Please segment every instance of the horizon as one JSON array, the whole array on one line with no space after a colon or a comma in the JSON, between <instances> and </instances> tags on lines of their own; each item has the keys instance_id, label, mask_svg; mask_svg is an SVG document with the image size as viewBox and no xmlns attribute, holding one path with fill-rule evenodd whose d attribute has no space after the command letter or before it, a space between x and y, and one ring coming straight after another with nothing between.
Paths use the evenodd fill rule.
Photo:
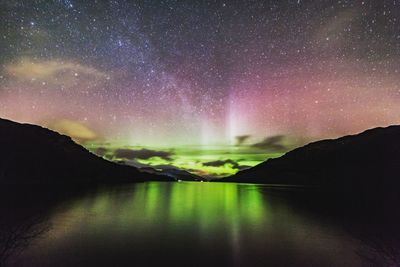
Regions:
<instances>
[{"instance_id":1,"label":"horizon","mask_svg":"<svg viewBox=\"0 0 400 267\"><path fill-rule=\"evenodd\" d=\"M269 159L278 158L295 149L320 141L327 141L340 139L343 137L356 136L372 130L382 129L399 126L394 124L384 127L377 127L371 128L352 134L341 136L337 138L314 140L290 148L285 146L285 150L281 147L277 150L272 149L273 147L269 144L269 150L261 149L248 144L238 144L227 146L220 145L200 146L193 145L189 146L185 145L180 147L170 147L128 146L123 143L103 142L91 142L82 144L71 136L64 134L72 139L76 144L81 145L94 154L107 160L141 169L145 169L149 167L157 171L167 172L170 170L182 170L209 180L223 178L233 175L240 171L248 169L268 160ZM15 123L24 123L10 120L9 121ZM29 125L40 126L38 125L28 123ZM0 120L8 120L1 117ZM56 131L54 131L59 134L63 134Z\"/></svg>"}]
</instances>

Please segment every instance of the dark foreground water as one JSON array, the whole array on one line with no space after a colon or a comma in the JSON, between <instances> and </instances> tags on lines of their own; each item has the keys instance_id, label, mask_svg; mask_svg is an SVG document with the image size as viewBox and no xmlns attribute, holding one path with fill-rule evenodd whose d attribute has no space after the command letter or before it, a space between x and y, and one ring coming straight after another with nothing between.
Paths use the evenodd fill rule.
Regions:
<instances>
[{"instance_id":1,"label":"dark foreground water","mask_svg":"<svg viewBox=\"0 0 400 267\"><path fill-rule=\"evenodd\" d=\"M214 266L377 266L394 264L396 260L396 249L391 242L388 246L393 252L380 251L380 239L376 240L367 234L367 238L351 233L354 226L307 210L262 186L215 183L142 183L144 184L127 185L83 193L44 208L49 200L44 200L36 205L18 205L14 207L12 203L3 203L0 241L2 252L2 263L8 266Z\"/></svg>"}]
</instances>

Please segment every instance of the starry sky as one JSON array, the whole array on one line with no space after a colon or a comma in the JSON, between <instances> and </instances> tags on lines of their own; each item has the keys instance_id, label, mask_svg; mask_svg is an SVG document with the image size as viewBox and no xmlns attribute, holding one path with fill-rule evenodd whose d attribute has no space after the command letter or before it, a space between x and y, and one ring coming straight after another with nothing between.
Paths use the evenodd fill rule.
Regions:
<instances>
[{"instance_id":1,"label":"starry sky","mask_svg":"<svg viewBox=\"0 0 400 267\"><path fill-rule=\"evenodd\" d=\"M274 1L126 1L32 0L22 1L0 0L0 117L42 125L66 134L88 147L94 144L106 155L104 147L161 147L168 150L196 146L205 148L218 145L218 151L213 158L206 158L208 166L232 159L219 151L240 147L248 149L236 159L243 162L256 155L261 155L259 159L243 165L253 165L269 153L282 152L309 141L355 133L374 127L400 123L400 0L354 1L316 1L296 0ZM157 155L152 158L168 160L172 158ZM192 153L192 164L198 157L198 153Z\"/></svg>"}]
</instances>

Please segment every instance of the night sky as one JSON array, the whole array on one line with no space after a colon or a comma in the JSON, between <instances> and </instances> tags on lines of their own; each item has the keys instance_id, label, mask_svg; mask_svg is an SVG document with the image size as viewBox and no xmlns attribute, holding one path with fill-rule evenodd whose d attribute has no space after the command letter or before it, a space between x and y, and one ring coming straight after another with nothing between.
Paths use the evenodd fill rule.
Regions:
<instances>
[{"instance_id":1,"label":"night sky","mask_svg":"<svg viewBox=\"0 0 400 267\"><path fill-rule=\"evenodd\" d=\"M362 131L368 128L400 123L400 1L310 1L296 0L274 1L113 1L42 0L14 1L0 0L0 117L42 125L70 135L81 144L100 143L115 146L165 147L172 150L185 145L209 146L214 145L229 147L238 145L252 148L236 160L243 161L260 152L283 151L289 146L323 138L330 138ZM212 158L216 160L229 160L229 155ZM165 158L165 164L172 164L170 156ZM199 161L194 156L192 165Z\"/></svg>"}]
</instances>

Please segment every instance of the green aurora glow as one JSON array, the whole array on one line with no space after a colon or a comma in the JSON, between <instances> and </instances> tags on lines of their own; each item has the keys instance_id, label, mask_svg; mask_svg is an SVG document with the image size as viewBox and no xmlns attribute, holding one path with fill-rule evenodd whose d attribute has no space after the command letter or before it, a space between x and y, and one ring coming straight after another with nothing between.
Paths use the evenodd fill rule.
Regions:
<instances>
[{"instance_id":1,"label":"green aurora glow","mask_svg":"<svg viewBox=\"0 0 400 267\"><path fill-rule=\"evenodd\" d=\"M123 146L123 145L108 144L92 143L85 146L95 154L98 148L102 148L107 150L106 155L100 155L109 160L120 162L136 166L147 166L155 168L165 168L169 166L175 167L205 177L221 177L234 174L241 169L254 166L264 161L269 158L275 158L281 156L283 152L270 152L248 146L188 146L176 147L169 149L162 147ZM116 156L114 152L121 147L134 150L147 149L154 151L162 151L171 153L170 158L152 157L144 159L139 159L129 160ZM225 164L216 164L219 166L211 166L206 164L217 161L226 162Z\"/></svg>"}]
</instances>

